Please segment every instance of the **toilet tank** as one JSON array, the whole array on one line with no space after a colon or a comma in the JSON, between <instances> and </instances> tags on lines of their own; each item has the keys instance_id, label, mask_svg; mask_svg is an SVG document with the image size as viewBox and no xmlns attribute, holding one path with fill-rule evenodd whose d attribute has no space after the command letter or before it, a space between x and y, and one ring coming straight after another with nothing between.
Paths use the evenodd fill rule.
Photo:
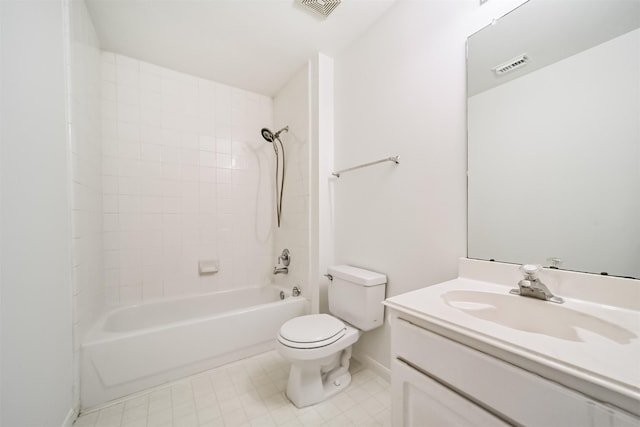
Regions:
<instances>
[{"instance_id":1,"label":"toilet tank","mask_svg":"<svg viewBox=\"0 0 640 427\"><path fill-rule=\"evenodd\" d=\"M384 319L384 308L382 304L384 300L387 280L386 275L348 265L330 266L327 272L333 277L328 289L329 311L336 316L363 331L367 331L382 326Z\"/></svg>"}]
</instances>

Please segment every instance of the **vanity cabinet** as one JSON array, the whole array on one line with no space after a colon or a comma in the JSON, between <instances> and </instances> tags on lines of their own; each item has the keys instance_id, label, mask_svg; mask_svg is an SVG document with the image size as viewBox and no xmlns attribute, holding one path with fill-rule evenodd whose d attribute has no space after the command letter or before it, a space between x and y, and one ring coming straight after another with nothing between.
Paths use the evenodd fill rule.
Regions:
<instances>
[{"instance_id":1,"label":"vanity cabinet","mask_svg":"<svg viewBox=\"0 0 640 427\"><path fill-rule=\"evenodd\" d=\"M430 330L424 321L409 314L396 310L391 310L392 352L391 372L392 394L392 426L499 426L503 425L604 427L608 426L623 427L640 426L639 419L613 407L605 405L580 393L521 368L434 332Z\"/></svg>"},{"instance_id":2,"label":"vanity cabinet","mask_svg":"<svg viewBox=\"0 0 640 427\"><path fill-rule=\"evenodd\" d=\"M488 426L506 426L507 424L471 401L447 387L423 372L416 369L402 360L394 358L392 369L393 375L392 396L393 394L394 421L392 425L417 427L428 426L470 426L475 425ZM398 413L394 412L398 409Z\"/></svg>"}]
</instances>

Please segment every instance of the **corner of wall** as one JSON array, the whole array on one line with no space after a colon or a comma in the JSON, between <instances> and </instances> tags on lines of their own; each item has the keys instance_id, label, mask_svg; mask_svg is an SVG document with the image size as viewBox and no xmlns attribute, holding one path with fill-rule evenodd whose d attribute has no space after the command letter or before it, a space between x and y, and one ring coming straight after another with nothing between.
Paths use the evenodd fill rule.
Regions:
<instances>
[{"instance_id":1,"label":"corner of wall","mask_svg":"<svg viewBox=\"0 0 640 427\"><path fill-rule=\"evenodd\" d=\"M104 310L104 300L102 290L102 194L101 172L102 168L101 150L102 144L100 121L100 75L101 69L99 40L84 1L62 0L64 13L67 128L68 137L67 150L68 195L70 239L71 298L73 306L72 319L73 349L73 414L78 415L80 407L80 348L82 340L96 319Z\"/></svg>"},{"instance_id":2,"label":"corner of wall","mask_svg":"<svg viewBox=\"0 0 640 427\"><path fill-rule=\"evenodd\" d=\"M302 294L306 296L310 294L308 277L310 261L309 240L309 154L310 150L309 137L308 84L308 71L306 63L278 92L274 98L274 127L278 129L288 126L288 131L280 135L286 155L285 181L282 203L281 227L275 229L274 251L277 256L286 248L290 251L292 259L287 276L278 275L273 280L278 284L285 284L289 289L296 285L302 289Z\"/></svg>"},{"instance_id":3,"label":"corner of wall","mask_svg":"<svg viewBox=\"0 0 640 427\"><path fill-rule=\"evenodd\" d=\"M309 281L314 287L312 305L312 313L328 312L326 293L328 281L325 275L327 267L335 263L334 246L333 181L330 177L334 167L334 60L323 53L319 53L309 61L310 101L310 128L312 145L310 163L311 163L310 194L311 229L310 246L315 256L310 257L313 265L310 271Z\"/></svg>"}]
</instances>

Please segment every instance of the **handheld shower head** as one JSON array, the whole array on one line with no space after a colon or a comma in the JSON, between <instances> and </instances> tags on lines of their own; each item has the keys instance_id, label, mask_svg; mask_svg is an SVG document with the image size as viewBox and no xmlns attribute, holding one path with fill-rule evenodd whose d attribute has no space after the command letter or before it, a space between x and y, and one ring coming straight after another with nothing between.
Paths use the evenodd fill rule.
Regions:
<instances>
[{"instance_id":1,"label":"handheld shower head","mask_svg":"<svg viewBox=\"0 0 640 427\"><path fill-rule=\"evenodd\" d=\"M263 138L268 142L272 143L277 139L278 139L281 133L284 132L288 132L289 130L288 126L285 126L285 127L274 133L270 130L267 128L262 128L261 133Z\"/></svg>"},{"instance_id":2,"label":"handheld shower head","mask_svg":"<svg viewBox=\"0 0 640 427\"><path fill-rule=\"evenodd\" d=\"M276 136L268 129L266 128L262 128L261 133L263 138L268 142L273 143L275 139Z\"/></svg>"},{"instance_id":3,"label":"handheld shower head","mask_svg":"<svg viewBox=\"0 0 640 427\"><path fill-rule=\"evenodd\" d=\"M282 201L285 176L285 152L283 144L279 137L282 132L288 132L289 130L288 126L285 127L274 133L267 128L262 128L261 133L262 137L273 146L276 156L276 172L275 176L276 198L276 210L278 227L280 227L282 208ZM279 143L282 152L280 154L278 148L278 143ZM280 156L282 160L282 168L280 168Z\"/></svg>"}]
</instances>

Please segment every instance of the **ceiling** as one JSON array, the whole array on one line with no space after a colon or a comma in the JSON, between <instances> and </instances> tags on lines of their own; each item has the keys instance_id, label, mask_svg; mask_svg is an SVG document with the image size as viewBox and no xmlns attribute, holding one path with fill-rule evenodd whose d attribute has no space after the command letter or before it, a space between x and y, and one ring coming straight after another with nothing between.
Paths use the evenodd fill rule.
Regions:
<instances>
[{"instance_id":1,"label":"ceiling","mask_svg":"<svg viewBox=\"0 0 640 427\"><path fill-rule=\"evenodd\" d=\"M345 0L325 19L300 5L298 0L85 0L97 32L102 49L128 56L168 68L262 94L273 96L317 51L332 56L364 33L396 0Z\"/></svg>"},{"instance_id":2,"label":"ceiling","mask_svg":"<svg viewBox=\"0 0 640 427\"><path fill-rule=\"evenodd\" d=\"M640 27L640 0L590 0L572 1L540 0L528 2L469 37L467 65L468 71L468 95L471 96L512 80L607 41ZM504 63L521 54L526 54L531 61L525 66L499 76L493 71L494 67Z\"/></svg>"}]
</instances>

